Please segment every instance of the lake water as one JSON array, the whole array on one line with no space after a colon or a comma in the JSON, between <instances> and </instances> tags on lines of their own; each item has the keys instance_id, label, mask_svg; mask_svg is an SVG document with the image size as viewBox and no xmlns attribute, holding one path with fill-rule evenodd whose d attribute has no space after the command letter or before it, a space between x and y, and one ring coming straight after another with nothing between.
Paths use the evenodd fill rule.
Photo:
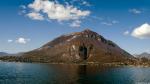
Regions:
<instances>
[{"instance_id":1,"label":"lake water","mask_svg":"<svg viewBox=\"0 0 150 84\"><path fill-rule=\"evenodd\" d=\"M134 67L104 67L93 65L74 65L56 64L47 64L29 63L23 63L5 62L0 62L0 84L150 84L150 68Z\"/></svg>"}]
</instances>

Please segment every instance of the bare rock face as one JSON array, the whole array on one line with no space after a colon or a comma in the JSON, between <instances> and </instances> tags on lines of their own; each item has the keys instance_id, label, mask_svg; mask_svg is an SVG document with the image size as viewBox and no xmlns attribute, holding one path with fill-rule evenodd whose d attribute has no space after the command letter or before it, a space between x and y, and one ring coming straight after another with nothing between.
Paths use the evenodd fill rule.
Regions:
<instances>
[{"instance_id":1,"label":"bare rock face","mask_svg":"<svg viewBox=\"0 0 150 84\"><path fill-rule=\"evenodd\" d=\"M50 63L53 62L70 63L87 62L96 62L103 63L118 62L122 62L133 58L133 56L132 56L128 53L116 45L116 44L109 40L107 40L102 36L88 29L81 32L77 32L66 35L63 35L59 37L37 49L26 53L24 54L23 59L24 61L41 62L46 62Z\"/></svg>"}]
</instances>

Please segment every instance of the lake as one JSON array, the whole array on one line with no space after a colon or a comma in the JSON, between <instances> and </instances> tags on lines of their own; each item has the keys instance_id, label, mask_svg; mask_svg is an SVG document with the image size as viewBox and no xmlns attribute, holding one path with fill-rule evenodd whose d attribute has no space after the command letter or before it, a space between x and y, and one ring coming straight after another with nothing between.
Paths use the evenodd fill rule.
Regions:
<instances>
[{"instance_id":1,"label":"lake","mask_svg":"<svg viewBox=\"0 0 150 84\"><path fill-rule=\"evenodd\" d=\"M104 67L96 65L83 65L59 64L51 64L25 63L6 62L0 62L0 84L150 84L150 68L138 67Z\"/></svg>"}]
</instances>

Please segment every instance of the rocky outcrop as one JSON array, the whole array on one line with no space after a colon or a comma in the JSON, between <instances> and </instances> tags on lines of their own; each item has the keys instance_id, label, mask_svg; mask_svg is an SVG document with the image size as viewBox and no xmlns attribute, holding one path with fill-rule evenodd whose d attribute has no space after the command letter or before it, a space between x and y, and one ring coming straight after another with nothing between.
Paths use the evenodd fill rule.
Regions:
<instances>
[{"instance_id":1,"label":"rocky outcrop","mask_svg":"<svg viewBox=\"0 0 150 84\"><path fill-rule=\"evenodd\" d=\"M26 53L21 57L22 61L35 62L39 62L58 63L56 62L65 63L71 63L90 62L106 63L115 62L126 62L126 61L134 58L134 57L122 49L117 45L113 42L109 40L107 40L102 36L88 29L81 32L77 32L65 35L63 35L46 44L39 48L32 51Z\"/></svg>"}]
</instances>

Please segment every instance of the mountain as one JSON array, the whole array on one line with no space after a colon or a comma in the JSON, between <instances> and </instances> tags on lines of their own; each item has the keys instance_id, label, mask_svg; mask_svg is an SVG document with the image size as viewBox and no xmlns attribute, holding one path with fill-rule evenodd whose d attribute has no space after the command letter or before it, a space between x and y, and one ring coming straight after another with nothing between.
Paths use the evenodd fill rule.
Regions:
<instances>
[{"instance_id":1,"label":"mountain","mask_svg":"<svg viewBox=\"0 0 150 84\"><path fill-rule=\"evenodd\" d=\"M146 52L143 53L138 55L135 55L135 57L140 58L145 58L150 59L150 54Z\"/></svg>"},{"instance_id":2,"label":"mountain","mask_svg":"<svg viewBox=\"0 0 150 84\"><path fill-rule=\"evenodd\" d=\"M0 56L7 56L8 54L9 53L1 52L0 51Z\"/></svg>"},{"instance_id":3,"label":"mountain","mask_svg":"<svg viewBox=\"0 0 150 84\"><path fill-rule=\"evenodd\" d=\"M0 52L0 56L22 56L23 54L23 52L14 54L12 54L4 52Z\"/></svg>"},{"instance_id":4,"label":"mountain","mask_svg":"<svg viewBox=\"0 0 150 84\"><path fill-rule=\"evenodd\" d=\"M94 62L102 63L121 62L125 62L129 60L130 59L134 58L134 57L124 50L119 47L118 45L111 41L106 39L102 36L97 33L92 31L88 29L85 30L80 32L70 33L72 34L63 35L51 41L39 48L31 51L29 52L24 53L22 57L17 59L27 62L37 62L56 63L76 63L85 62L96 63Z\"/></svg>"}]
</instances>

